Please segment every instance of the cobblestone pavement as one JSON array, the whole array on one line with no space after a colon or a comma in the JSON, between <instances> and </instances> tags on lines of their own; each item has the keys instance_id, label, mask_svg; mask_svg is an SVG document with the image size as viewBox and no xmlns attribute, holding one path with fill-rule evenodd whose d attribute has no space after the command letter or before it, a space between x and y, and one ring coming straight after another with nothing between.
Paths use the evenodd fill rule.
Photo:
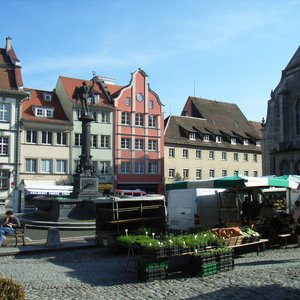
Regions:
<instances>
[{"instance_id":1,"label":"cobblestone pavement","mask_svg":"<svg viewBox=\"0 0 300 300\"><path fill-rule=\"evenodd\" d=\"M300 299L300 249L289 248L285 249L269 250L257 256L255 252L246 254L236 259L234 270L202 278L198 277L161 280L146 283L137 281L136 274L125 269L126 255L112 253L105 249L94 248L27 255L9 256L0 257L0 276L11 276L21 283L25 287L26 299L135 299L250 299Z\"/></svg>"}]
</instances>

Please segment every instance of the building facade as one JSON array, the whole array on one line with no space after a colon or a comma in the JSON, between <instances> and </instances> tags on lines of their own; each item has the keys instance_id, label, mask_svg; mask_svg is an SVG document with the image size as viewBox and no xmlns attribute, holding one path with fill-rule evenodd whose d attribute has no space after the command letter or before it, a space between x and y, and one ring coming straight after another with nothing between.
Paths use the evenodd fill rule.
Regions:
<instances>
[{"instance_id":1,"label":"building facade","mask_svg":"<svg viewBox=\"0 0 300 300\"><path fill-rule=\"evenodd\" d=\"M255 176L262 176L261 132L253 123L248 121L236 105L228 103L215 101L193 97L189 97L183 109L181 116L169 116L165 121L165 182L169 183L180 180L197 180L234 175Z\"/></svg>"},{"instance_id":2,"label":"building facade","mask_svg":"<svg viewBox=\"0 0 300 300\"><path fill-rule=\"evenodd\" d=\"M25 89L30 96L28 100L23 103L21 124L22 130L20 143L21 147L21 154L20 177L25 189L25 207L30 205L30 196L38 194L46 194L50 193L49 186L70 184L72 180L72 170L69 163L70 151L70 134L73 126L71 122L67 117L63 109L57 96L54 92L31 89Z\"/></svg>"},{"instance_id":3,"label":"building facade","mask_svg":"<svg viewBox=\"0 0 300 300\"><path fill-rule=\"evenodd\" d=\"M276 88L271 93L271 98L268 102L267 116L263 132L263 171L264 175L275 175L300 174L300 87L299 83L300 75L300 47L299 47L282 73L280 81Z\"/></svg>"},{"instance_id":4,"label":"building facade","mask_svg":"<svg viewBox=\"0 0 300 300\"><path fill-rule=\"evenodd\" d=\"M94 98L90 99L89 108L89 112L94 119L91 123L91 149L92 161L94 168L98 175L99 185L99 189L103 192L109 192L113 189L114 167L114 137L113 133L114 129L114 109L110 94L106 86L106 79L97 76L92 80L85 80L88 86L94 85ZM71 121L73 125L70 134L70 172L74 173L79 163L79 157L81 154L81 147L82 123L79 119L81 115L82 105L76 98L76 88L81 87L84 80L64 77L60 76L57 83L55 90L60 100L62 106L67 116ZM118 90L120 87L114 86L111 82L107 86L112 86L110 91Z\"/></svg>"},{"instance_id":5,"label":"building facade","mask_svg":"<svg viewBox=\"0 0 300 300\"><path fill-rule=\"evenodd\" d=\"M17 57L12 46L12 39L7 36L5 48L0 48L0 213L3 213L5 209L5 205L11 204L17 212L19 209L19 185L20 181L19 177L20 155L20 149L19 145L20 135L20 111L23 99L26 99L27 94L23 91L23 85L20 62Z\"/></svg>"},{"instance_id":6,"label":"building facade","mask_svg":"<svg viewBox=\"0 0 300 300\"><path fill-rule=\"evenodd\" d=\"M132 73L131 82L116 93L113 97L116 109L115 118L115 189L140 189L149 193L162 193L164 188L164 137L163 133L164 129L164 107L156 93L150 89L148 82L148 77L144 71L140 69Z\"/></svg>"}]
</instances>

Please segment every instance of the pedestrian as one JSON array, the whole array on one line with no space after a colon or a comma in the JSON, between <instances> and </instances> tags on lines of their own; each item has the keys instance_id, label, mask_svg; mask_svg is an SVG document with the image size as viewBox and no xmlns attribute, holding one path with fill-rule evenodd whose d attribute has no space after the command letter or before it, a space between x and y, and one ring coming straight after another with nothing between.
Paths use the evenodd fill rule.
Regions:
<instances>
[{"instance_id":1,"label":"pedestrian","mask_svg":"<svg viewBox=\"0 0 300 300\"><path fill-rule=\"evenodd\" d=\"M293 216L295 228L295 234L297 237L297 245L296 247L300 248L300 201L298 200L296 201L295 202L295 208L293 212Z\"/></svg>"},{"instance_id":2,"label":"pedestrian","mask_svg":"<svg viewBox=\"0 0 300 300\"><path fill-rule=\"evenodd\" d=\"M19 219L15 216L12 210L8 210L5 214L5 217L1 226L0 227L0 248L4 239L4 235L9 234L14 234L16 228L20 227L20 223Z\"/></svg>"}]
</instances>

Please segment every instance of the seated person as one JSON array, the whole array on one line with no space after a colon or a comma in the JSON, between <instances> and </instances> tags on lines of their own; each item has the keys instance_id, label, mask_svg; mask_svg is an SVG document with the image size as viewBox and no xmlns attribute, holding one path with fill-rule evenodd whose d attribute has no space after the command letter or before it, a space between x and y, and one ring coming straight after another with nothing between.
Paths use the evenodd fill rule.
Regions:
<instances>
[{"instance_id":1,"label":"seated person","mask_svg":"<svg viewBox=\"0 0 300 300\"><path fill-rule=\"evenodd\" d=\"M4 239L4 235L9 234L14 234L16 228L20 227L20 222L18 218L14 215L12 210L8 210L5 215L5 217L1 226L0 227L0 248Z\"/></svg>"}]
</instances>

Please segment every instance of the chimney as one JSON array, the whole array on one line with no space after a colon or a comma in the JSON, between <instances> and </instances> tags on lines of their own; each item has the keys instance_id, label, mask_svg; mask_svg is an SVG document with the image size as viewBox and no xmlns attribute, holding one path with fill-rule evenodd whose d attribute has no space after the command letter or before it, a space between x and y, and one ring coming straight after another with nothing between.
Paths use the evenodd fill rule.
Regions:
<instances>
[{"instance_id":1,"label":"chimney","mask_svg":"<svg viewBox=\"0 0 300 300\"><path fill-rule=\"evenodd\" d=\"M6 52L9 52L11 50L12 46L12 38L8 36L6 39Z\"/></svg>"}]
</instances>

